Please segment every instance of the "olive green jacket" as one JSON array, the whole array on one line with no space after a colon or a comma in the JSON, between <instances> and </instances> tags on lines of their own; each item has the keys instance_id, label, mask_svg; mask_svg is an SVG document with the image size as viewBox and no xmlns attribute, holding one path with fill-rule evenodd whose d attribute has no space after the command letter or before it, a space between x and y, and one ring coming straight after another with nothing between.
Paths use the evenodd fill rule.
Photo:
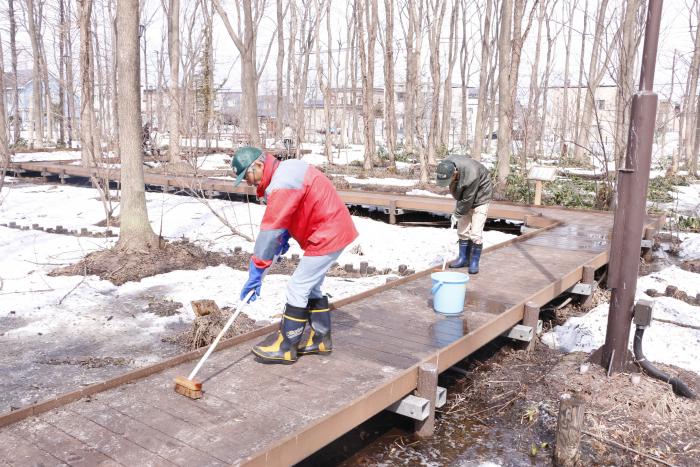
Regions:
<instances>
[{"instance_id":1,"label":"olive green jacket","mask_svg":"<svg viewBox=\"0 0 700 467\"><path fill-rule=\"evenodd\" d=\"M485 204L491 200L492 194L492 185L489 170L476 160L464 155L453 155L449 155L446 159L453 162L459 172L459 176L458 180L450 184L450 190L452 195L457 201L455 209L455 215L460 216L465 215L472 209Z\"/></svg>"}]
</instances>

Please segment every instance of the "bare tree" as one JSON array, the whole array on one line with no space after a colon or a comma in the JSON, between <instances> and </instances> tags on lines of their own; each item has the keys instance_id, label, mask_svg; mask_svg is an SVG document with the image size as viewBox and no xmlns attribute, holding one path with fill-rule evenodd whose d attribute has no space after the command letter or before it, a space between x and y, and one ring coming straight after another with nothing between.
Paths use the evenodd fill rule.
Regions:
<instances>
[{"instance_id":1,"label":"bare tree","mask_svg":"<svg viewBox=\"0 0 700 467\"><path fill-rule=\"evenodd\" d=\"M16 35L17 29L14 8L14 0L8 0L8 7L10 43L10 54L11 58L12 74L15 84L13 87L12 95L13 115L13 143L17 144L21 137L21 125L19 109L19 90L18 83L17 62L18 54L16 44Z\"/></svg>"},{"instance_id":2,"label":"bare tree","mask_svg":"<svg viewBox=\"0 0 700 467\"><path fill-rule=\"evenodd\" d=\"M67 126L66 130L68 139L68 146L72 148L72 141L78 139L76 126L74 120L76 114L75 105L75 91L73 66L72 35L70 34L73 16L72 11L71 0L66 0L66 11L70 13L66 17L66 31L65 35L66 53L66 69L65 69L67 100Z\"/></svg>"},{"instance_id":3,"label":"bare tree","mask_svg":"<svg viewBox=\"0 0 700 467\"><path fill-rule=\"evenodd\" d=\"M276 0L277 37L277 41L276 78L276 115L277 123L275 132L278 137L281 135L282 127L286 120L284 110L285 96L283 86L284 58L285 54L284 49L284 19L289 3L284 9L282 0Z\"/></svg>"},{"instance_id":4,"label":"bare tree","mask_svg":"<svg viewBox=\"0 0 700 467\"><path fill-rule=\"evenodd\" d=\"M587 40L587 29L589 20L588 11L589 0L585 0L583 20L583 29L581 35L581 49L579 59L579 71L577 85L575 120L573 136L573 141L578 141L578 136L581 129L581 103L583 95L582 95L585 90L583 85L584 67L585 48Z\"/></svg>"},{"instance_id":5,"label":"bare tree","mask_svg":"<svg viewBox=\"0 0 700 467\"><path fill-rule=\"evenodd\" d=\"M420 60L422 41L422 33L424 0L407 0L406 7L408 11L408 24L406 36L406 59L407 63L406 78L404 122L404 140L406 151L411 152L415 150L415 130L417 126L417 118L416 113L417 101L417 97L419 90L419 76ZM421 163L421 180L427 181L427 166L425 167ZM421 155L421 162L424 156Z\"/></svg>"},{"instance_id":6,"label":"bare tree","mask_svg":"<svg viewBox=\"0 0 700 467\"><path fill-rule=\"evenodd\" d=\"M386 132L385 140L387 145L387 150L389 158L389 168L394 169L395 165L396 137L397 130L395 97L394 84L395 77L394 68L394 4L393 0L384 0L384 4L386 20L386 27L384 41L384 67L385 89L385 99L384 120Z\"/></svg>"},{"instance_id":7,"label":"bare tree","mask_svg":"<svg viewBox=\"0 0 700 467\"><path fill-rule=\"evenodd\" d=\"M67 63L65 52L65 36L68 32L66 26L65 4L64 0L59 0L59 32L58 36L59 48L59 68L58 72L59 76L59 133L59 137L58 141L59 145L65 144L66 138L66 129L65 100L66 90L65 70Z\"/></svg>"},{"instance_id":8,"label":"bare tree","mask_svg":"<svg viewBox=\"0 0 700 467\"><path fill-rule=\"evenodd\" d=\"M532 64L530 79L527 113L527 122L524 128L524 150L520 158L523 170L525 170L528 157L534 157L534 149L537 138L536 129L537 128L539 101L541 91L539 83L539 68L540 64L542 35L546 9L546 0L542 0L539 6L537 34L535 45L535 55Z\"/></svg>"},{"instance_id":9,"label":"bare tree","mask_svg":"<svg viewBox=\"0 0 700 467\"><path fill-rule=\"evenodd\" d=\"M359 44L359 53L362 73L363 97L363 112L364 144L365 148L363 168L367 170L373 168L373 159L376 151L375 136L374 77L374 58L378 24L378 11L377 0L360 0L356 7Z\"/></svg>"},{"instance_id":10,"label":"bare tree","mask_svg":"<svg viewBox=\"0 0 700 467\"><path fill-rule=\"evenodd\" d=\"M330 109L331 103L331 92L330 88L332 83L331 50L332 39L331 28L330 1L317 1L317 7L320 16L321 11L325 10L327 37L327 75L324 81L324 70L320 52L320 28L316 29L315 33L316 51L316 68L318 84L323 97L325 129L324 136L324 155L330 165L332 162L332 144L331 128L332 126Z\"/></svg>"},{"instance_id":11,"label":"bare tree","mask_svg":"<svg viewBox=\"0 0 700 467\"><path fill-rule=\"evenodd\" d=\"M615 146L614 151L615 167L620 168L623 164L626 152L629 121L629 108L634 90L634 76L633 76L636 52L640 28L636 20L640 7L640 0L628 0L625 5L618 47L618 54L619 58L616 79L617 83L616 104L616 113L614 133L614 140Z\"/></svg>"},{"instance_id":12,"label":"bare tree","mask_svg":"<svg viewBox=\"0 0 700 467\"><path fill-rule=\"evenodd\" d=\"M457 38L459 20L460 2L456 0L451 4L452 12L450 18L448 53L444 83L441 127L439 137L439 144L449 146L449 135L451 127L452 99L452 77L454 66L458 57L457 47L458 43ZM463 95L462 101L466 102L466 96Z\"/></svg>"},{"instance_id":13,"label":"bare tree","mask_svg":"<svg viewBox=\"0 0 700 467\"><path fill-rule=\"evenodd\" d=\"M679 164L679 155L680 145L673 149L671 165L668 167L666 175L674 175L678 172ZM671 73L671 79L669 95L669 102L672 104L674 92L677 57L677 51L675 48L674 51ZM666 145L666 125L665 122L662 132L662 142L661 146L663 151ZM672 107L672 114L675 115L675 108Z\"/></svg>"},{"instance_id":14,"label":"bare tree","mask_svg":"<svg viewBox=\"0 0 700 467\"><path fill-rule=\"evenodd\" d=\"M5 95L5 88L4 77L5 75L4 60L2 37L0 35L0 118L0 191L3 184L5 173L10 161L10 156L8 144L8 129L6 120Z\"/></svg>"},{"instance_id":15,"label":"bare tree","mask_svg":"<svg viewBox=\"0 0 700 467\"><path fill-rule=\"evenodd\" d=\"M486 4L486 9L484 15L483 26L481 30L481 55L479 79L479 90L476 117L475 120L475 132L472 145L471 155L476 160L480 160L483 146L483 140L485 132L485 115L487 107L487 98L489 78L488 74L490 68L488 65L491 54L490 43L491 45L491 19L493 7L493 0L485 0Z\"/></svg>"},{"instance_id":16,"label":"bare tree","mask_svg":"<svg viewBox=\"0 0 700 467\"><path fill-rule=\"evenodd\" d=\"M573 25L576 1L565 1L562 10L567 29L567 33L564 40L565 46L565 60L563 90L563 100L561 109L560 124L561 139L560 140L560 155L565 157L567 155L568 147L567 143L569 140L568 112L569 100L568 98L569 86L571 46L573 29Z\"/></svg>"},{"instance_id":17,"label":"bare tree","mask_svg":"<svg viewBox=\"0 0 700 467\"><path fill-rule=\"evenodd\" d=\"M460 4L462 11L462 40L460 50L460 66L461 88L461 122L459 142L463 149L467 149L469 134L469 121L468 112L469 90L468 86L471 64L475 56L469 53L469 43L473 37L468 37L467 31L468 27L467 5L466 0L460 0Z\"/></svg>"},{"instance_id":18,"label":"bare tree","mask_svg":"<svg viewBox=\"0 0 700 467\"><path fill-rule=\"evenodd\" d=\"M497 181L494 188L496 196L501 197L505 195L507 177L510 171L511 141L511 133L513 114L513 101L511 97L511 88L512 84L511 73L511 23L513 12L513 4L511 0L503 0L501 4L501 20L498 43L499 69L499 77L498 81L499 91L498 116L498 137L497 152L498 156L497 167Z\"/></svg>"},{"instance_id":19,"label":"bare tree","mask_svg":"<svg viewBox=\"0 0 700 467\"><path fill-rule=\"evenodd\" d=\"M692 111L697 106L700 110L700 99L697 98L698 90L698 83L700 72L700 1L694 0L692 6L689 7L689 19L692 31L692 18L696 18L693 55L691 61L688 74L686 104L685 132L684 145L685 158L690 173L697 174L698 156L698 148L700 144L698 140L698 133L697 129L700 128L700 113Z\"/></svg>"},{"instance_id":20,"label":"bare tree","mask_svg":"<svg viewBox=\"0 0 700 467\"><path fill-rule=\"evenodd\" d=\"M135 252L147 250L158 246L158 240L149 223L145 197L141 135L140 67L139 54L139 0L117 0L117 26L119 32L117 46L118 96L119 145L121 149L121 179L120 236L117 248L123 251Z\"/></svg>"},{"instance_id":21,"label":"bare tree","mask_svg":"<svg viewBox=\"0 0 700 467\"><path fill-rule=\"evenodd\" d=\"M240 29L240 20L238 33L234 30L219 0L213 0L216 9L223 21L229 35L233 41L241 56L242 119L244 131L248 134L251 144L259 146L261 142L257 117L257 102L259 77L256 62L256 31L264 13L266 0L236 0L235 4L237 12L243 11L243 30Z\"/></svg>"},{"instance_id":22,"label":"bare tree","mask_svg":"<svg viewBox=\"0 0 700 467\"><path fill-rule=\"evenodd\" d=\"M430 108L430 113L431 117L428 135L427 159L429 164L436 164L436 150L440 137L439 133L440 125L440 111L439 107L440 99L440 39L443 21L445 14L447 0L428 0L429 5L428 12L428 39L430 55L429 61L430 67L430 73L432 81L432 94Z\"/></svg>"},{"instance_id":23,"label":"bare tree","mask_svg":"<svg viewBox=\"0 0 700 467\"><path fill-rule=\"evenodd\" d=\"M544 154L544 143L545 133L547 126L548 110L549 108L548 103L549 81L553 67L554 51L554 47L558 37L562 30L560 26L554 34L552 34L552 17L554 9L558 0L554 0L552 4L552 8L547 14L546 24L547 42L547 49L546 68L544 74L544 81L542 87L542 117L540 123L538 146L538 154Z\"/></svg>"},{"instance_id":24,"label":"bare tree","mask_svg":"<svg viewBox=\"0 0 700 467\"><path fill-rule=\"evenodd\" d=\"M97 143L95 139L94 89L94 68L93 63L91 21L93 0L79 0L80 4L79 16L80 38L80 52L81 96L80 102L81 108L80 116L81 142L81 159L83 166L88 166L96 161L97 155L96 151Z\"/></svg>"},{"instance_id":25,"label":"bare tree","mask_svg":"<svg viewBox=\"0 0 700 467\"><path fill-rule=\"evenodd\" d=\"M41 82L42 84L41 67L41 56L35 23L34 0L26 0L27 10L27 27L32 49L33 66L32 87L32 125L30 128L31 139L30 144L34 147L40 148L43 147L44 130L43 129L43 116L41 99L42 95Z\"/></svg>"},{"instance_id":26,"label":"bare tree","mask_svg":"<svg viewBox=\"0 0 700 467\"><path fill-rule=\"evenodd\" d=\"M296 73L294 73L296 61L293 57L296 57L296 49L298 21L296 1L291 1L289 4L291 11L289 23L288 54L287 67L286 86L285 101L284 116L285 124L289 124L291 120L290 109L293 97L292 82L292 76Z\"/></svg>"},{"instance_id":27,"label":"bare tree","mask_svg":"<svg viewBox=\"0 0 700 467\"><path fill-rule=\"evenodd\" d=\"M588 146L589 136L589 130L593 117L595 101L595 92L605 72L605 66L601 66L600 59L601 45L605 27L605 16L608 0L601 0L598 7L594 37L588 75L588 82L581 123L578 133L574 157L578 161L586 161L583 152Z\"/></svg>"},{"instance_id":28,"label":"bare tree","mask_svg":"<svg viewBox=\"0 0 700 467\"><path fill-rule=\"evenodd\" d=\"M168 43L168 55L170 68L169 73L169 107L168 116L169 146L168 153L170 162L174 163L180 160L180 123L181 115L179 90L180 52L180 0L169 0L167 11Z\"/></svg>"}]
</instances>

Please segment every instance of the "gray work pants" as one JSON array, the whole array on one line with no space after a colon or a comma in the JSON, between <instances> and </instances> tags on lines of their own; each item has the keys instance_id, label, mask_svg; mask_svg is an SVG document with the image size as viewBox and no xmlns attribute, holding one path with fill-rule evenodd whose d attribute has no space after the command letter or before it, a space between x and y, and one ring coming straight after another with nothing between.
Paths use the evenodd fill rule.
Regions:
<instances>
[{"instance_id":1,"label":"gray work pants","mask_svg":"<svg viewBox=\"0 0 700 467\"><path fill-rule=\"evenodd\" d=\"M287 304L298 307L306 307L309 298L318 298L322 297L321 286L328 270L341 254L343 249L337 251L323 256L303 256L288 283L287 288Z\"/></svg>"}]
</instances>

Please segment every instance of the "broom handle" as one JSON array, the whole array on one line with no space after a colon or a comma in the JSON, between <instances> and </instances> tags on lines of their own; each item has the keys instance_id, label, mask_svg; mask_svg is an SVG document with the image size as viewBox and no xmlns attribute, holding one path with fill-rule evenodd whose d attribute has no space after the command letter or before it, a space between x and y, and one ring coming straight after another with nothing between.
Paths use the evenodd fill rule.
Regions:
<instances>
[{"instance_id":1,"label":"broom handle","mask_svg":"<svg viewBox=\"0 0 700 467\"><path fill-rule=\"evenodd\" d=\"M228 320L212 344L210 344L207 351L189 375L187 379L192 380L196 375L206 360L215 349L221 339L225 334L233 323L237 318L241 311L248 303L248 301L255 292L255 290L251 290L243 300L239 301L236 311ZM268 268L263 272L262 281L270 268ZM278 255L275 255L272 262L273 265L278 258Z\"/></svg>"}]
</instances>

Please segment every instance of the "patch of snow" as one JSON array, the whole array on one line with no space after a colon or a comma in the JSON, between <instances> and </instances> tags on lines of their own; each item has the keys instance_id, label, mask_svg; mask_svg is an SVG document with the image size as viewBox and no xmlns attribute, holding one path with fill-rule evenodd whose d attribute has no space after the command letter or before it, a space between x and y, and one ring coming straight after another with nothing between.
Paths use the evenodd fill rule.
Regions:
<instances>
[{"instance_id":1,"label":"patch of snow","mask_svg":"<svg viewBox=\"0 0 700 467\"><path fill-rule=\"evenodd\" d=\"M78 151L73 151L67 150L65 151L41 152L34 152L26 153L18 152L12 155L12 162L48 161L67 160L80 160L82 154Z\"/></svg>"},{"instance_id":2,"label":"patch of snow","mask_svg":"<svg viewBox=\"0 0 700 467\"><path fill-rule=\"evenodd\" d=\"M645 355L650 361L674 365L700 374L700 330L659 321L652 321L652 325L645 331L643 347ZM648 289L663 291L668 284L673 284L689 294L695 295L700 288L700 274L687 272L675 267L670 267L639 279L636 298L654 300L653 318L696 327L700 327L700 306L694 306L670 297L658 297L653 299L642 292ZM551 347L567 352L591 352L604 344L609 307L609 303L603 303L594 308L585 315L568 319L564 325L555 327L549 332L542 336L542 342ZM632 349L634 330L632 325L628 348Z\"/></svg>"},{"instance_id":3,"label":"patch of snow","mask_svg":"<svg viewBox=\"0 0 700 467\"><path fill-rule=\"evenodd\" d=\"M418 184L418 180L412 179L384 178L358 178L350 176L344 175L336 175L343 177L348 183L358 185L375 185L398 186L405 187L414 186Z\"/></svg>"},{"instance_id":4,"label":"patch of snow","mask_svg":"<svg viewBox=\"0 0 700 467\"><path fill-rule=\"evenodd\" d=\"M683 240L680 246L680 250L679 254L681 258L688 259L700 259L700 234L694 233L687 233L683 235Z\"/></svg>"}]
</instances>

